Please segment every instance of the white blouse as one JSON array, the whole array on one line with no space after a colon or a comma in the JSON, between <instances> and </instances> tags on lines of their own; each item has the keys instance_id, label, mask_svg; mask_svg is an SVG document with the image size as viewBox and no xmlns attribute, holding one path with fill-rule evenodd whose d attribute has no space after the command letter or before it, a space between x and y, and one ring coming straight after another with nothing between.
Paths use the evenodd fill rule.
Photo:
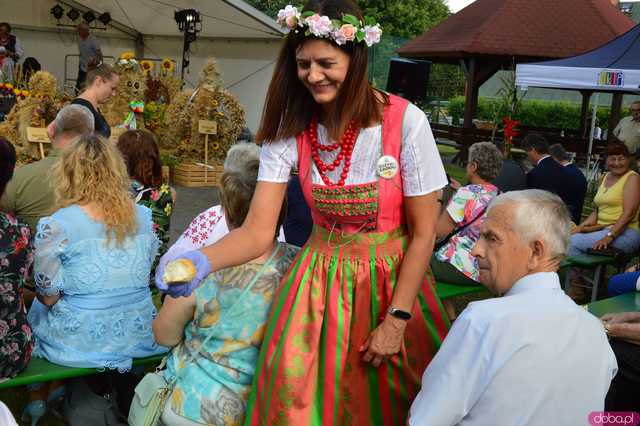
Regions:
<instances>
[{"instance_id":1,"label":"white blouse","mask_svg":"<svg viewBox=\"0 0 640 426\"><path fill-rule=\"evenodd\" d=\"M417 196L424 195L443 188L447 183L446 174L428 121L424 113L413 104L409 104L404 114L402 130L402 143L400 157L400 170L403 181L403 195L408 196ZM345 184L349 185L367 183L377 180L376 168L378 160L382 155L381 125L361 129L352 154L351 166ZM298 155L295 137L262 145L258 181L281 183L288 182L291 170L298 168ZM329 138L325 127L318 124L318 140L320 144L327 145L333 143ZM338 151L328 152L319 150L319 155L324 163L332 163ZM312 169L312 180L314 184L325 185L314 163ZM330 181L337 182L340 178L343 164L328 174Z\"/></svg>"}]
</instances>

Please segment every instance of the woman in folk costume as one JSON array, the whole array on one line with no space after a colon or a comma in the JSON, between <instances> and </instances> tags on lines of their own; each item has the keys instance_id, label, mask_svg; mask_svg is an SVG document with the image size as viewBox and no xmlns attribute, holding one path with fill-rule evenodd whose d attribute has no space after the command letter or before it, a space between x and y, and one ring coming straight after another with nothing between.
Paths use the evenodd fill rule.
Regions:
<instances>
[{"instance_id":1,"label":"woman in folk costume","mask_svg":"<svg viewBox=\"0 0 640 426\"><path fill-rule=\"evenodd\" d=\"M420 387L420 376L445 337L449 325L433 288L434 281L427 267L433 248L438 209L438 190L446 185L446 176L427 119L421 110L402 99L373 89L367 81L367 47L380 41L380 26L363 17L352 0L311 0L302 10L289 6L279 13L278 20L290 28L276 65L257 139L263 142L257 188L245 223L213 246L181 255L195 263L198 277L188 284L168 286L160 280L164 267L160 266L156 280L160 288L174 295L189 294L202 277L215 270L246 262L271 242L291 170L298 169L303 191L314 220L313 232L280 285L272 307L247 404L247 425L404 425L409 406Z\"/></svg>"}]
</instances>

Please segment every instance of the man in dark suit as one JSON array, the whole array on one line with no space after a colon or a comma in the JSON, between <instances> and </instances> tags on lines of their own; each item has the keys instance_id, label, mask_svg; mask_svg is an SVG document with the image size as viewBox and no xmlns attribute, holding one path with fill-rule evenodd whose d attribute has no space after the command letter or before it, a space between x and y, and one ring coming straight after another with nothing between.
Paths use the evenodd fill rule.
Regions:
<instances>
[{"instance_id":1,"label":"man in dark suit","mask_svg":"<svg viewBox=\"0 0 640 426\"><path fill-rule=\"evenodd\" d=\"M569 179L569 174L562 165L555 161L551 156L549 152L549 145L546 139L542 136L538 134L528 134L523 141L523 148L527 153L528 158L535 167L526 175L527 189L539 189L548 191L557 194L564 202L569 210L574 221L578 215L575 206L572 205L572 197L568 183Z\"/></svg>"},{"instance_id":2,"label":"man in dark suit","mask_svg":"<svg viewBox=\"0 0 640 426\"><path fill-rule=\"evenodd\" d=\"M549 147L550 154L554 160L564 167L564 169L568 174L568 179L566 183L568 190L569 201L568 202L574 223L579 224L581 218L582 210L588 186L587 180L581 170L571 160L570 156L561 144L555 144Z\"/></svg>"},{"instance_id":3,"label":"man in dark suit","mask_svg":"<svg viewBox=\"0 0 640 426\"><path fill-rule=\"evenodd\" d=\"M505 145L503 140L498 139L493 142L503 155L503 160L500 174L491 182L498 187L501 192L517 191L527 189L526 182L526 176L521 166L515 160L508 158L506 154Z\"/></svg>"}]
</instances>

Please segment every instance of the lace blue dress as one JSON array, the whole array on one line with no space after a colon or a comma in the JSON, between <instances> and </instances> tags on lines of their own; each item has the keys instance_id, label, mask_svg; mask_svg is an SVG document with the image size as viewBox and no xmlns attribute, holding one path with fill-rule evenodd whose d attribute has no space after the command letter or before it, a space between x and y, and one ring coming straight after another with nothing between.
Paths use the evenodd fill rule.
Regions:
<instances>
[{"instance_id":1,"label":"lace blue dress","mask_svg":"<svg viewBox=\"0 0 640 426\"><path fill-rule=\"evenodd\" d=\"M117 247L114 240L108 246L104 225L89 218L82 209L75 205L59 210L51 216L42 218L39 222L35 239L35 273L36 289L39 294L50 295L60 294L61 298L50 308L35 300L27 316L36 340L33 354L58 364L76 367L108 368L123 371L131 369L132 358L144 357L164 352L168 349L155 344L151 327L156 311L152 303L148 282L149 274L159 243L152 230L151 211L145 207L137 206L138 230L134 237L127 238L121 247Z\"/></svg>"}]
</instances>

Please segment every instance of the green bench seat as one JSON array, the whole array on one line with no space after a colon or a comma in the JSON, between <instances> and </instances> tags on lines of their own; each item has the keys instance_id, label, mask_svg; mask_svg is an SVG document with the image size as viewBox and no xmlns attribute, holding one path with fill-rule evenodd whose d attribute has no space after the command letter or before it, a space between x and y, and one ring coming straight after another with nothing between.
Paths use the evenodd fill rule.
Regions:
<instances>
[{"instance_id":1,"label":"green bench seat","mask_svg":"<svg viewBox=\"0 0 640 426\"><path fill-rule=\"evenodd\" d=\"M574 267L587 270L593 270L593 274L592 278L584 277L592 285L591 302L596 301L599 286L604 277L605 267L608 265L616 265L616 261L613 257L584 254L582 255L568 257L561 263L560 268ZM568 291L571 285L571 278L569 272L565 276L565 283L564 287L565 291Z\"/></svg>"},{"instance_id":2,"label":"green bench seat","mask_svg":"<svg viewBox=\"0 0 640 426\"><path fill-rule=\"evenodd\" d=\"M615 260L613 257L584 254L582 255L567 257L561 264L560 268L571 267L575 267L587 269L593 269L599 266L614 264Z\"/></svg>"},{"instance_id":3,"label":"green bench seat","mask_svg":"<svg viewBox=\"0 0 640 426\"><path fill-rule=\"evenodd\" d=\"M458 296L467 294L471 294L480 292L486 290L486 288L480 285L466 286L451 284L443 282L436 282L436 292L438 296L441 300Z\"/></svg>"},{"instance_id":4,"label":"green bench seat","mask_svg":"<svg viewBox=\"0 0 640 426\"><path fill-rule=\"evenodd\" d=\"M635 312L640 311L640 292L633 292L593 302L588 304L587 308L589 312L598 317L608 313Z\"/></svg>"},{"instance_id":5,"label":"green bench seat","mask_svg":"<svg viewBox=\"0 0 640 426\"><path fill-rule=\"evenodd\" d=\"M33 357L26 369L14 378L0 382L0 389L15 387L41 382L46 382L96 374L105 371L92 368L79 368L63 366L51 363L43 358L37 358ZM164 356L164 354L149 357L133 359L133 366L143 366L159 364Z\"/></svg>"}]
</instances>

